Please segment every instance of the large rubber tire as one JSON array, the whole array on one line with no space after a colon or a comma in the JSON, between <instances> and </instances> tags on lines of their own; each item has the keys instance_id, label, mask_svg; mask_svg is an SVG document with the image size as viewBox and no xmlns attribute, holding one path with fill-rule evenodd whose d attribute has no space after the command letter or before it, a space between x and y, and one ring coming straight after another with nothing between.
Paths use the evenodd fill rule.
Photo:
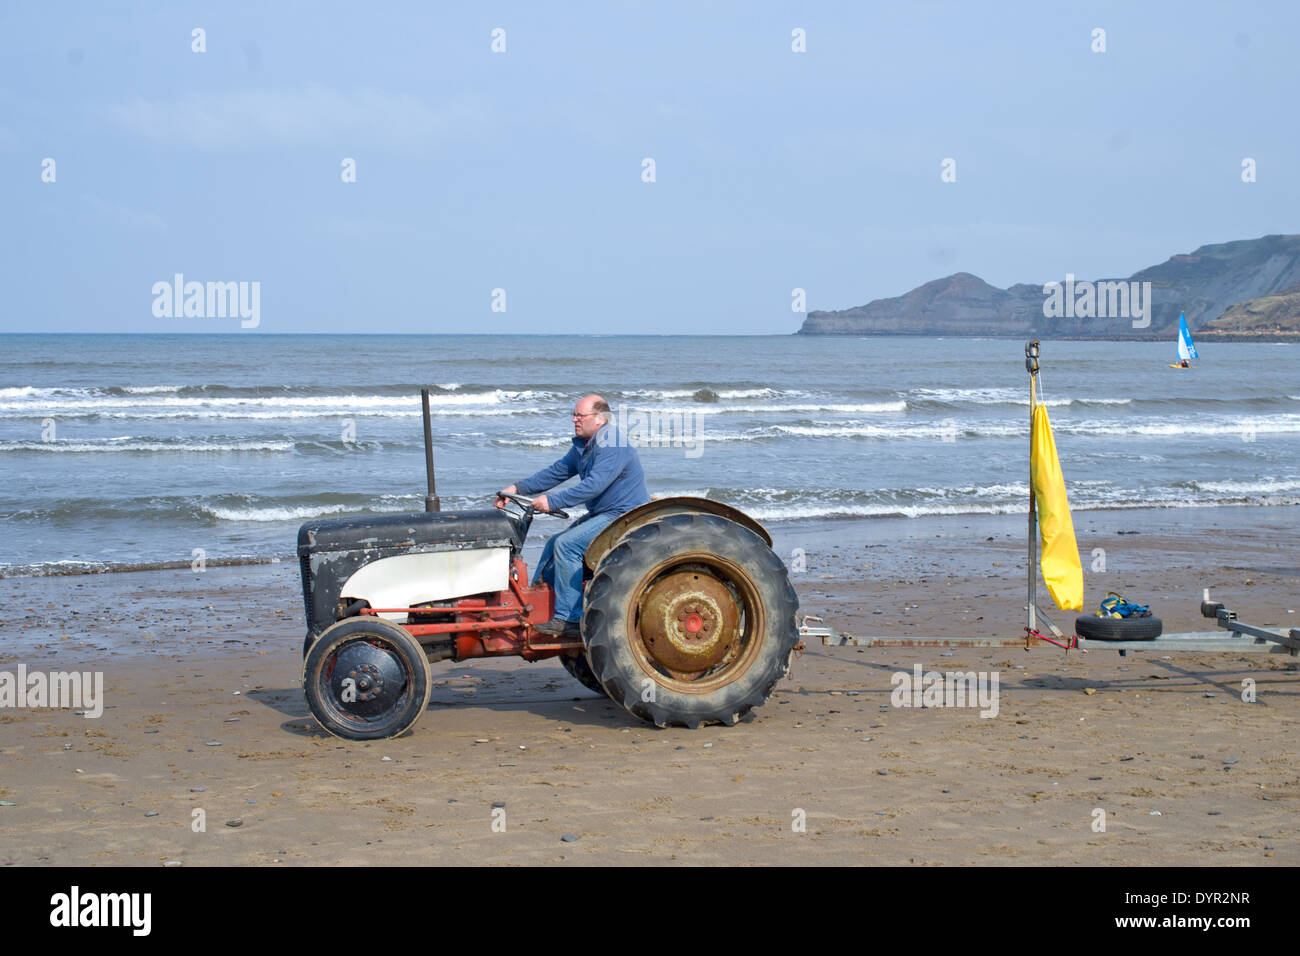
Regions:
<instances>
[{"instance_id":1,"label":"large rubber tire","mask_svg":"<svg viewBox=\"0 0 1300 956\"><path fill-rule=\"evenodd\" d=\"M386 620L367 616L350 618L328 627L310 647L305 662L303 679L306 698L313 715L325 730L336 736L352 740L372 740L392 738L409 729L426 709L431 689L428 658L423 648L406 630ZM353 676L351 688L343 682Z\"/></svg>"},{"instance_id":2,"label":"large rubber tire","mask_svg":"<svg viewBox=\"0 0 1300 956\"><path fill-rule=\"evenodd\" d=\"M1075 627L1076 633L1081 637L1092 640L1115 641L1137 641L1152 640L1160 636L1163 627L1160 619L1153 617L1127 618L1103 618L1092 615L1081 615L1076 618Z\"/></svg>"},{"instance_id":3,"label":"large rubber tire","mask_svg":"<svg viewBox=\"0 0 1300 956\"><path fill-rule=\"evenodd\" d=\"M561 655L560 660L565 670L585 687L604 697L606 692L593 672L585 655L572 656L566 655Z\"/></svg>"},{"instance_id":4,"label":"large rubber tire","mask_svg":"<svg viewBox=\"0 0 1300 956\"><path fill-rule=\"evenodd\" d=\"M582 628L591 667L607 695L634 715L659 726L678 725L694 729L706 723L734 724L765 701L779 680L787 674L798 635L795 617L799 603L782 562L756 533L712 514L688 513L667 516L629 531L601 560L586 591Z\"/></svg>"}]
</instances>

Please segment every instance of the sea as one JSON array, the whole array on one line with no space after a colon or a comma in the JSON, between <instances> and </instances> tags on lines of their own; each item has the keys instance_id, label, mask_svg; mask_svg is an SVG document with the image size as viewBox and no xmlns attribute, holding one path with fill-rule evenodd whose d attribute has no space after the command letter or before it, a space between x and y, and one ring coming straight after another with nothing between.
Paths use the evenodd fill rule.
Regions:
<instances>
[{"instance_id":1,"label":"sea","mask_svg":"<svg viewBox=\"0 0 1300 956\"><path fill-rule=\"evenodd\" d=\"M310 518L422 510L426 488L420 388L430 388L436 481L443 511L490 507L494 492L556 460L570 444L572 404L588 391L604 395L643 462L652 495L701 495L734 505L775 529L788 522L907 521L921 517L1024 513L1027 509L1030 382L1021 339L748 336L266 335L250 332L220 335L0 335L0 577L289 559L300 523ZM1040 377L1073 510L1166 509L1174 526L1182 509L1275 507L1300 504L1300 344L1199 343L1200 359L1191 370L1174 370L1175 343L1045 341L1040 345Z\"/></svg>"}]
</instances>

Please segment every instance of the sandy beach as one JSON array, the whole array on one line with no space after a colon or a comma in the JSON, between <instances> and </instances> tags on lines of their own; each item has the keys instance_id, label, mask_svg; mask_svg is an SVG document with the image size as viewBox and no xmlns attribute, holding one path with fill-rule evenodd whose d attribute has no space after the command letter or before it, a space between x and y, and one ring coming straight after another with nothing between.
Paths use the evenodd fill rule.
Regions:
<instances>
[{"instance_id":1,"label":"sandy beach","mask_svg":"<svg viewBox=\"0 0 1300 956\"><path fill-rule=\"evenodd\" d=\"M906 648L810 645L753 721L733 727L655 730L574 682L554 660L530 665L517 659L434 665L433 702L410 734L380 743L350 743L326 735L309 715L299 683L303 604L296 565L275 565L0 580L0 671L102 671L105 709L97 720L50 708L0 710L0 862L14 866L63 865L597 864L1034 864L1271 866L1298 863L1300 673L1297 658L1245 649L1225 653L1065 652L1053 647ZM1019 637L1024 622L1024 516L785 524L773 545L789 565L800 548L806 569L793 575L803 611L851 635ZM1112 588L1151 606L1170 631L1213 630L1196 612L1202 586L1254 624L1295 627L1300 603L1295 507L1086 512L1075 515L1090 606ZM995 672L1001 681L998 714L984 719L975 708L891 707L891 676L923 670ZM1105 551L1105 572L1088 570L1094 548ZM1256 702L1240 699L1246 678L1255 681Z\"/></svg>"}]
</instances>

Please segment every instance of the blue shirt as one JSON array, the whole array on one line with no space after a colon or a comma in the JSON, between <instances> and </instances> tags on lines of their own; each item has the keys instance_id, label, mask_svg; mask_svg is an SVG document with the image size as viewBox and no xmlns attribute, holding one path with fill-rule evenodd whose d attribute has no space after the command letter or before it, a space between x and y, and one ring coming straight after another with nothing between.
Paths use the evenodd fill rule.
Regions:
<instances>
[{"instance_id":1,"label":"blue shirt","mask_svg":"<svg viewBox=\"0 0 1300 956\"><path fill-rule=\"evenodd\" d=\"M615 429L612 423L606 423L591 439L573 438L570 450L551 466L515 483L519 494L537 495L576 475L581 479L578 484L547 496L550 508L563 510L573 505L585 503L590 514L610 514L618 516L650 500L638 454Z\"/></svg>"}]
</instances>

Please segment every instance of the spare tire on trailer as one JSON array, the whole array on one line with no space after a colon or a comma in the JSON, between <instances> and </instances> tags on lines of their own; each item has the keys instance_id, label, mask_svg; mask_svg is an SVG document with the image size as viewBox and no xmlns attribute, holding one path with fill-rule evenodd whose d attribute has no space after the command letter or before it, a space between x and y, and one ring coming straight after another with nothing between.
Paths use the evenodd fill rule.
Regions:
<instances>
[{"instance_id":1,"label":"spare tire on trailer","mask_svg":"<svg viewBox=\"0 0 1300 956\"><path fill-rule=\"evenodd\" d=\"M762 538L746 527L712 513L678 513L644 524L630 531L600 559L586 593L582 629L591 667L607 695L634 715L660 726L677 725L694 729L706 723L734 724L767 699L778 680L787 675L798 634L795 616L799 604L783 563Z\"/></svg>"},{"instance_id":2,"label":"spare tire on trailer","mask_svg":"<svg viewBox=\"0 0 1300 956\"><path fill-rule=\"evenodd\" d=\"M1094 615L1081 615L1076 618L1075 627L1076 633L1081 637L1092 640L1115 641L1134 641L1153 640L1162 634L1162 621L1154 617L1108 618L1098 617Z\"/></svg>"}]
</instances>

